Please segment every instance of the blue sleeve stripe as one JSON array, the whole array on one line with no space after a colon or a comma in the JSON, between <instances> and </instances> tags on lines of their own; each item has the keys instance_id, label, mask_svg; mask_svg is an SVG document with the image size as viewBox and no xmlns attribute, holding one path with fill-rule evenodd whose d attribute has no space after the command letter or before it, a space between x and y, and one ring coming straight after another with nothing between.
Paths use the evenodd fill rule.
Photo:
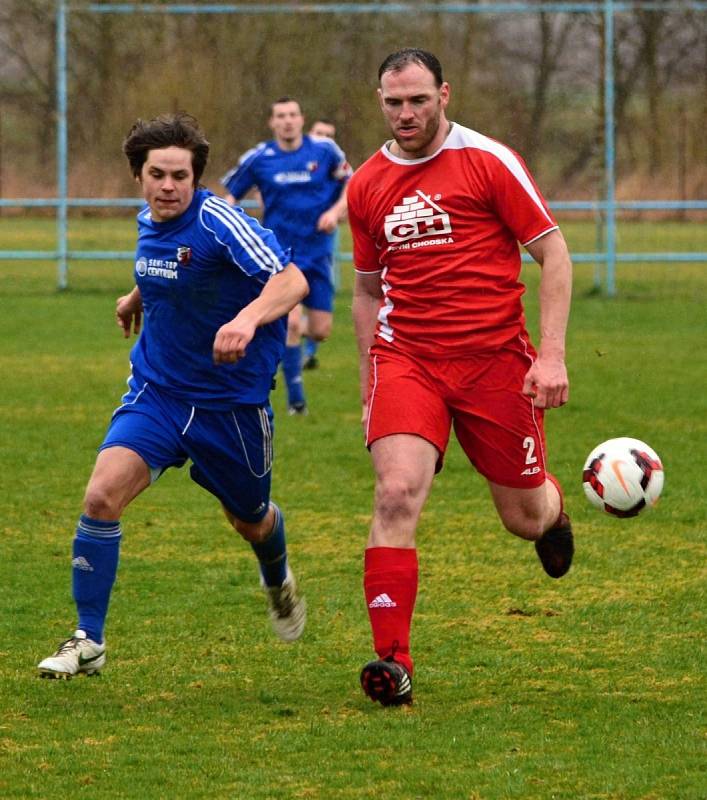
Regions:
<instances>
[{"instance_id":1,"label":"blue sleeve stripe","mask_svg":"<svg viewBox=\"0 0 707 800\"><path fill-rule=\"evenodd\" d=\"M269 247L265 242L250 226L243 218L242 214L236 211L221 198L209 197L202 206L202 213L205 211L210 213L227 228L246 253L261 270L271 274L281 271L283 267L276 252ZM214 229L208 226L202 216L202 224L213 232L219 242L228 248L233 263L240 267L243 271L247 272L236 258L227 242L222 241Z\"/></svg>"}]
</instances>

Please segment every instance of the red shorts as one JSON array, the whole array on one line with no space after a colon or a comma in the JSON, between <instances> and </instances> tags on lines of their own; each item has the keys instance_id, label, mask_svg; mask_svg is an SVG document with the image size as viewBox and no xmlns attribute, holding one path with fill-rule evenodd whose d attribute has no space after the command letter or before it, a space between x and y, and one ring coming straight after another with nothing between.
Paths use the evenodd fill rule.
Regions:
<instances>
[{"instance_id":1,"label":"red shorts","mask_svg":"<svg viewBox=\"0 0 707 800\"><path fill-rule=\"evenodd\" d=\"M433 444L439 453L437 471L441 470L452 424L461 447L478 472L490 481L511 488L536 488L545 482L545 442L542 410L535 408L533 400L522 392L523 379L535 356L535 351L519 342L491 352L457 359L429 359L410 356L380 345L372 347L370 359L369 402L366 442L369 447L376 440L393 434L411 434L420 436Z\"/></svg>"}]
</instances>

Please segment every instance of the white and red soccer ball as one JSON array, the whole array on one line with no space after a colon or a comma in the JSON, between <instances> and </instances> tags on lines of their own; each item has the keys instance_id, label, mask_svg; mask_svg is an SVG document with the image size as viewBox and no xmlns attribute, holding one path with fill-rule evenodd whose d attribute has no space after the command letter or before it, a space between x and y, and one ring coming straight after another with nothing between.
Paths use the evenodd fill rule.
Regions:
<instances>
[{"instance_id":1,"label":"white and red soccer ball","mask_svg":"<svg viewBox=\"0 0 707 800\"><path fill-rule=\"evenodd\" d=\"M636 516L645 508L649 508L657 502L663 488L664 472L660 458L652 448L642 441L627 436L608 440L594 448L587 458L583 470L583 488L588 499L593 506L614 516L623 518Z\"/></svg>"}]
</instances>

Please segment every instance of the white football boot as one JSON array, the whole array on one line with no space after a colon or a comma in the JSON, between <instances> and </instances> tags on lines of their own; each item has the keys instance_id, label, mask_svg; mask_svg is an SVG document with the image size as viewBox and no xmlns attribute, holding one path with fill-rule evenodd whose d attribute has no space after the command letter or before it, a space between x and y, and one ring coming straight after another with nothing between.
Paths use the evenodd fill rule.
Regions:
<instances>
[{"instance_id":1,"label":"white football boot","mask_svg":"<svg viewBox=\"0 0 707 800\"><path fill-rule=\"evenodd\" d=\"M95 674L106 664L106 646L89 639L83 630L76 630L72 637L61 643L55 653L38 664L39 673L41 678L53 678L68 679L78 674L82 673L88 676Z\"/></svg>"},{"instance_id":2,"label":"white football boot","mask_svg":"<svg viewBox=\"0 0 707 800\"><path fill-rule=\"evenodd\" d=\"M261 577L261 584L268 600L270 620L273 628L278 637L286 642L292 642L301 637L306 621L306 603L304 597L299 593L294 575L288 565L286 578L281 587L269 587L264 584Z\"/></svg>"}]
</instances>

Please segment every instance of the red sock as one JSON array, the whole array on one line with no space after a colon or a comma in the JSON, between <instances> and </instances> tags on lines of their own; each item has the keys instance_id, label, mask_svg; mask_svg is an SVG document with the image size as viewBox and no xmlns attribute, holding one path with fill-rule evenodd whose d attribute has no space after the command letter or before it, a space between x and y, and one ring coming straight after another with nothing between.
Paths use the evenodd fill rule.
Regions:
<instances>
[{"instance_id":1,"label":"red sock","mask_svg":"<svg viewBox=\"0 0 707 800\"><path fill-rule=\"evenodd\" d=\"M418 580L418 562L416 549L375 547L365 550L364 579L364 589L376 654L382 659L392 656L412 673L413 664L410 654L410 627L416 599Z\"/></svg>"}]
</instances>

